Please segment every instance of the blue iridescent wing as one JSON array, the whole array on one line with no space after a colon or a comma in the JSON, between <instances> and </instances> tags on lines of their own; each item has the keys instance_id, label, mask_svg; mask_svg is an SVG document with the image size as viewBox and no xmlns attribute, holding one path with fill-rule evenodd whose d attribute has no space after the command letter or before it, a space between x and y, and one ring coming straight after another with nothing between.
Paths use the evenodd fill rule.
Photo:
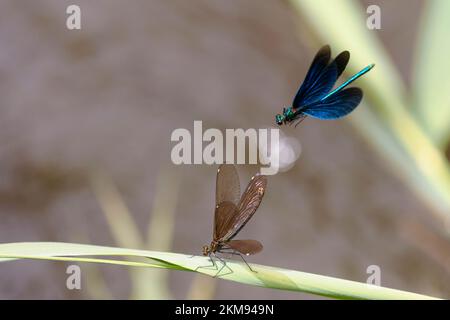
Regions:
<instances>
[{"instance_id":1,"label":"blue iridescent wing","mask_svg":"<svg viewBox=\"0 0 450 320\"><path fill-rule=\"evenodd\" d=\"M349 51L343 51L334 59L336 60L334 60L337 66L337 72L338 70L337 77L338 79L341 74L342 74L346 67L348 63L350 58L350 54Z\"/></svg>"},{"instance_id":2,"label":"blue iridescent wing","mask_svg":"<svg viewBox=\"0 0 450 320\"><path fill-rule=\"evenodd\" d=\"M302 102L307 93L311 90L314 84L324 70L328 66L331 56L331 50L329 45L324 45L318 52L314 58L304 80L297 93L293 101L293 107L297 108L302 105Z\"/></svg>"},{"instance_id":3,"label":"blue iridescent wing","mask_svg":"<svg viewBox=\"0 0 450 320\"><path fill-rule=\"evenodd\" d=\"M305 95L301 101L300 107L307 105L312 104L318 101L331 91L337 79L337 74L338 72L337 65L334 60L333 62L329 64L317 79L309 91L305 93Z\"/></svg>"},{"instance_id":4,"label":"blue iridescent wing","mask_svg":"<svg viewBox=\"0 0 450 320\"><path fill-rule=\"evenodd\" d=\"M337 79L345 69L348 63L350 56L349 52L345 51L341 53L329 64L328 63L330 59L330 50L329 46L323 46L316 55L307 74L303 83L294 99L293 106L295 109L318 101L331 91Z\"/></svg>"},{"instance_id":5,"label":"blue iridescent wing","mask_svg":"<svg viewBox=\"0 0 450 320\"><path fill-rule=\"evenodd\" d=\"M342 117L348 114L356 108L361 101L363 96L363 92L360 88L352 87L338 92L323 100L308 106L302 110L302 113L312 117L324 120L328 120L337 119Z\"/></svg>"}]
</instances>

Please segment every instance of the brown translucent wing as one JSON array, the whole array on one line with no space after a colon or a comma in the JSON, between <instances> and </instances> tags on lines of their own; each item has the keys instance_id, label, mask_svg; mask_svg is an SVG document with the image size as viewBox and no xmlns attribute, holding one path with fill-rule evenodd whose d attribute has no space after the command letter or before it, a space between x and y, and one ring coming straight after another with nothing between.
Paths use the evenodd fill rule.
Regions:
<instances>
[{"instance_id":1,"label":"brown translucent wing","mask_svg":"<svg viewBox=\"0 0 450 320\"><path fill-rule=\"evenodd\" d=\"M238 209L236 205L229 201L224 201L216 206L215 211L214 225L213 240L218 241L223 241L224 236L228 233L229 230L232 225L234 220L238 213Z\"/></svg>"},{"instance_id":2,"label":"brown translucent wing","mask_svg":"<svg viewBox=\"0 0 450 320\"><path fill-rule=\"evenodd\" d=\"M237 251L242 254L247 255L252 255L262 251L263 247L261 243L259 241L253 240L232 240L228 242L227 241L227 246L236 251Z\"/></svg>"},{"instance_id":3,"label":"brown translucent wing","mask_svg":"<svg viewBox=\"0 0 450 320\"><path fill-rule=\"evenodd\" d=\"M216 185L216 206L225 201L233 202L237 207L240 197L240 188L239 177L236 170L234 165L230 164L221 164L217 172Z\"/></svg>"},{"instance_id":4,"label":"brown translucent wing","mask_svg":"<svg viewBox=\"0 0 450 320\"><path fill-rule=\"evenodd\" d=\"M237 207L237 214L230 216L226 222L223 228L228 231L219 239L222 241L228 241L234 237L245 225L250 219L256 211L260 204L264 195L266 188L267 184L267 180L266 176L260 175L255 175L249 183L246 189L241 198Z\"/></svg>"}]
</instances>

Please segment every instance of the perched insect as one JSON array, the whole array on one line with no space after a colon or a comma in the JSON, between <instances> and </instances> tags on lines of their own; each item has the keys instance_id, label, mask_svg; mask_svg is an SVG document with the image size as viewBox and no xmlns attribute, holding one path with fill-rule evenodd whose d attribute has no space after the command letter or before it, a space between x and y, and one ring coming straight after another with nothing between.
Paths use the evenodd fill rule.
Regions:
<instances>
[{"instance_id":1,"label":"perched insect","mask_svg":"<svg viewBox=\"0 0 450 320\"><path fill-rule=\"evenodd\" d=\"M340 53L330 64L331 52L330 47L327 45L321 48L316 55L308 71L304 81L300 87L293 101L292 107L283 107L283 114L277 114L275 118L277 125L296 123L296 127L307 116L325 120L340 118L348 114L356 108L362 99L363 93L361 89L356 87L344 89L348 85L372 69L374 64L369 65L351 77L342 84L332 91L332 89L338 78L342 73L346 67L351 54L347 51Z\"/></svg>"},{"instance_id":2,"label":"perched insect","mask_svg":"<svg viewBox=\"0 0 450 320\"><path fill-rule=\"evenodd\" d=\"M232 240L251 218L256 211L260 204L264 195L267 184L266 176L257 174L253 176L242 196L240 196L240 186L238 174L233 164L222 164L217 171L216 188L216 202L213 233L213 239L209 246L207 245L203 246L202 252L204 256L209 256L213 264L211 267L218 269L216 262L212 259L212 255L222 262L222 266L215 276L217 276L226 265L225 261L215 254L217 253L229 253L233 255L239 255L251 271L253 271L242 256L255 254L261 251L263 247L261 243L255 240ZM231 273L233 271L228 267Z\"/></svg>"}]
</instances>

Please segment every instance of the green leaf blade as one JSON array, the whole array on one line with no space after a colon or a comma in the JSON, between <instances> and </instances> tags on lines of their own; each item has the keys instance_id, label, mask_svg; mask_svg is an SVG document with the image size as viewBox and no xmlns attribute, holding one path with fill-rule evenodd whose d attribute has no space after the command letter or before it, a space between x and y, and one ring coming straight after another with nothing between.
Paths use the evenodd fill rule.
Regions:
<instances>
[{"instance_id":1,"label":"green leaf blade","mask_svg":"<svg viewBox=\"0 0 450 320\"><path fill-rule=\"evenodd\" d=\"M154 267L197 272L212 276L217 275L217 270L204 268L212 264L209 258L175 253L107 247L81 244L46 242L23 242L21 243L8 243L0 244L0 262L6 262L15 259L38 259L117 264L139 267ZM250 266L257 272L252 272L244 263L231 260L225 260L227 265L233 272L218 276L218 279L227 280L250 285L269 288L301 292L342 299L438 299L433 297L398 290L375 286L357 282L286 269L253 264ZM135 262L127 260L122 260L91 258L101 256L120 256L125 257L148 258L150 262Z\"/></svg>"}]
</instances>

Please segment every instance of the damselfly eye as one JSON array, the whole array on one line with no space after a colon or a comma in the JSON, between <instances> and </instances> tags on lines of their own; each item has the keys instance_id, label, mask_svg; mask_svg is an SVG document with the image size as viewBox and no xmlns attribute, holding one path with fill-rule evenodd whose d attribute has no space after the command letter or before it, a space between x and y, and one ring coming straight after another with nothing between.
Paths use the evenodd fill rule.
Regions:
<instances>
[{"instance_id":1,"label":"damselfly eye","mask_svg":"<svg viewBox=\"0 0 450 320\"><path fill-rule=\"evenodd\" d=\"M277 125L280 125L280 127L283 123L283 118L285 117L281 116L283 115L277 114L275 118Z\"/></svg>"}]
</instances>

